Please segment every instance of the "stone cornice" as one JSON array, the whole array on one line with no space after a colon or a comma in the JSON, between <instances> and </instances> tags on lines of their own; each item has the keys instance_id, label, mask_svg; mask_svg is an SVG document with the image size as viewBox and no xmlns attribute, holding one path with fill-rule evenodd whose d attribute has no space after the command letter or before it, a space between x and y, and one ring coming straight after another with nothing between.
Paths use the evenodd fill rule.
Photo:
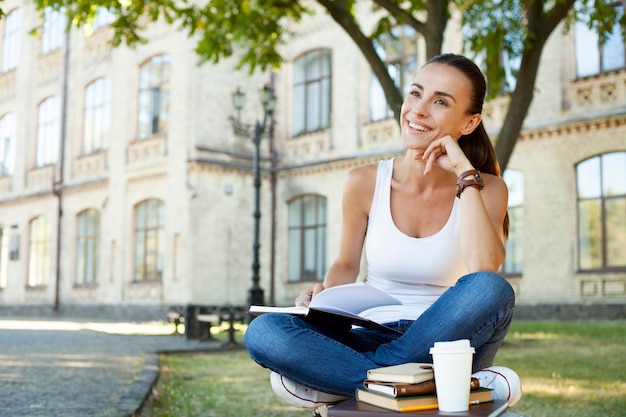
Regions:
<instances>
[{"instance_id":1,"label":"stone cornice","mask_svg":"<svg viewBox=\"0 0 626 417\"><path fill-rule=\"evenodd\" d=\"M520 135L520 140L525 140L542 139L552 137L568 136L574 134L585 134L591 131L596 131L619 127L626 125L626 109L616 109L615 111L599 114L595 114L582 117L578 117L525 126Z\"/></svg>"},{"instance_id":2,"label":"stone cornice","mask_svg":"<svg viewBox=\"0 0 626 417\"><path fill-rule=\"evenodd\" d=\"M57 199L53 192L41 192L17 196L1 200L0 201L0 207L4 207L16 205L26 205L40 201L51 199Z\"/></svg>"},{"instance_id":3,"label":"stone cornice","mask_svg":"<svg viewBox=\"0 0 626 417\"><path fill-rule=\"evenodd\" d=\"M86 192L90 192L99 190L104 189L109 185L109 179L101 179L87 182L77 183L78 184L65 185L61 190L62 195L74 195Z\"/></svg>"}]
</instances>

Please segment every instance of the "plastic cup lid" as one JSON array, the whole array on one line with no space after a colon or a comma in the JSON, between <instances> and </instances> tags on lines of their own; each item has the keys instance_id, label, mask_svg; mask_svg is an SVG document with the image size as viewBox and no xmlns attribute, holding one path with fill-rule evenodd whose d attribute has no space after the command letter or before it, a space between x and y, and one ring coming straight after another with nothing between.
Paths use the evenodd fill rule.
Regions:
<instances>
[{"instance_id":1,"label":"plastic cup lid","mask_svg":"<svg viewBox=\"0 0 626 417\"><path fill-rule=\"evenodd\" d=\"M461 339L461 340L441 342L435 342L433 347L430 349L430 353L474 353L476 349L472 348L468 339Z\"/></svg>"}]
</instances>

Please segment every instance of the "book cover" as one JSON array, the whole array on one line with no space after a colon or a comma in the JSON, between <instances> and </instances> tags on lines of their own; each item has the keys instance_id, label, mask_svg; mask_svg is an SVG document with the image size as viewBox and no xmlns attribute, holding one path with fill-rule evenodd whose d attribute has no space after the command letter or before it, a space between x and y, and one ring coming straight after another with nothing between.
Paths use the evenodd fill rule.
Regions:
<instances>
[{"instance_id":1,"label":"book cover","mask_svg":"<svg viewBox=\"0 0 626 417\"><path fill-rule=\"evenodd\" d=\"M406 383L388 382L369 380L364 380L364 388L373 391L394 397L398 397L431 394L436 392L435 380L431 379L423 382L415 383ZM473 390L480 388L479 380L475 378L471 378L470 389Z\"/></svg>"},{"instance_id":2,"label":"book cover","mask_svg":"<svg viewBox=\"0 0 626 417\"><path fill-rule=\"evenodd\" d=\"M417 407L432 408L436 408L438 403L436 394L431 394L415 396L401 397L393 397L372 391L363 389L357 389L356 394L357 401L372 405L389 410L403 412L409 411ZM474 403L478 404L493 401L492 389L480 388L470 392L470 403Z\"/></svg>"},{"instance_id":3,"label":"book cover","mask_svg":"<svg viewBox=\"0 0 626 417\"><path fill-rule=\"evenodd\" d=\"M367 374L367 379L384 382L411 383L417 383L433 379L434 378L433 367L431 363L424 363L408 362L403 364L377 368L369 370Z\"/></svg>"},{"instance_id":4,"label":"book cover","mask_svg":"<svg viewBox=\"0 0 626 417\"><path fill-rule=\"evenodd\" d=\"M397 416L397 412L385 409L357 401L353 398L328 407L328 417L390 417ZM502 415L507 409L509 404L504 400L494 400L495 401L470 406L468 411L451 413L447 412L442 412L437 409L430 410L405 412L404 414L435 417L442 416L471 417L494 417Z\"/></svg>"},{"instance_id":5,"label":"book cover","mask_svg":"<svg viewBox=\"0 0 626 417\"><path fill-rule=\"evenodd\" d=\"M349 329L353 324L365 327L383 329L389 331L398 332L383 325L359 316L360 313L370 308L386 305L393 305L402 304L399 300L365 283L360 282L349 284L341 285L325 289L312 299L308 307L302 306L280 307L251 305L248 313L255 315L267 313L284 313L300 315L314 322L340 329Z\"/></svg>"}]
</instances>

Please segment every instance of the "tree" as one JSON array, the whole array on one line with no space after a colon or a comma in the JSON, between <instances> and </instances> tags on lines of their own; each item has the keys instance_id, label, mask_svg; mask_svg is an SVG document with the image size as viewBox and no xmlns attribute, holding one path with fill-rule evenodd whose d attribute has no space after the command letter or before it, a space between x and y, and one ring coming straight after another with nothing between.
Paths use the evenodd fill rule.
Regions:
<instances>
[{"instance_id":1,"label":"tree","mask_svg":"<svg viewBox=\"0 0 626 417\"><path fill-rule=\"evenodd\" d=\"M100 7L107 7L118 19L111 24L115 31L113 45L124 43L130 45L145 42L140 33L145 26L160 19L177 26L198 39L196 50L201 63L218 61L233 54L236 50L242 53L238 68L248 67L252 71L256 68L279 67L282 62L280 47L290 35L285 22L299 22L305 15L319 12L315 3L327 12L357 45L378 79L384 92L389 106L398 121L403 98L375 47L375 41L384 35L389 36L391 28L399 24L409 25L424 37L429 58L441 52L444 32L453 10L459 10L463 17L466 47L471 52L484 54L490 94L510 94L510 104L496 144L496 150L502 169L506 168L534 95L534 88L542 51L547 40L562 20L568 29L574 20L584 20L599 33L601 41L611 33L618 12L603 0L496 0L488 2L473 0L371 0L368 4L379 19L372 33L364 33L355 10L365 2L353 0L319 0L315 2L302 0L209 0L201 2L190 0L124 0L34 0L38 8L51 7L58 10L64 9L70 23L79 26L91 22ZM516 84L510 93L505 82L503 56L511 62L520 62L516 72ZM622 14L621 21L626 36L626 14Z\"/></svg>"},{"instance_id":2,"label":"tree","mask_svg":"<svg viewBox=\"0 0 626 417\"><path fill-rule=\"evenodd\" d=\"M499 92L499 87L505 83L504 67L500 58L505 51L510 61L520 60L519 67L516 71L516 81L512 91L508 109L496 143L496 151L501 167L506 168L523 125L524 120L533 99L536 79L542 53L546 42L561 21L565 21L565 30L569 29L575 20L585 21L599 33L602 44L611 32L617 17L617 10L602 0L528 0L524 1L504 0L491 2L471 1L460 2L468 4L462 16L469 30L466 39L470 49L475 52L482 52L486 54L486 60L489 64L486 73L492 94ZM626 38L626 16L622 15L621 20L622 32Z\"/></svg>"}]
</instances>

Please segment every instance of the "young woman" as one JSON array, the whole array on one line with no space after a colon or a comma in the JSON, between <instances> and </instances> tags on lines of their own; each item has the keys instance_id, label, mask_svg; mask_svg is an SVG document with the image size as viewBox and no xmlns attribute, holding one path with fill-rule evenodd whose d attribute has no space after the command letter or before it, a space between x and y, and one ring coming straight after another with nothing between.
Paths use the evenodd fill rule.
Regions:
<instances>
[{"instance_id":1,"label":"young woman","mask_svg":"<svg viewBox=\"0 0 626 417\"><path fill-rule=\"evenodd\" d=\"M484 387L505 386L505 390L496 394L513 404L520 398L519 377L508 368L490 367L506 334L513 314L515 298L511 286L496 273L505 258L504 241L507 231L507 187L501 178L494 149L480 120L486 89L485 77L472 61L460 55L446 54L433 58L420 69L402 106L401 115L402 141L408 151L401 157L355 168L348 175L342 202L343 223L339 253L322 283L305 290L301 295L314 297L325 288L355 282L358 276L361 254L365 244L368 284L402 300L402 305L373 308L363 313L365 317L399 330L401 334L357 327L343 333L318 326L299 317L285 314L267 314L257 317L246 331L245 342L251 357L261 365L272 370L271 379L275 392L290 404L313 408L352 396L362 384L368 369L410 362L432 362L429 351L435 342L468 339L476 351L472 368Z\"/></svg>"}]
</instances>

